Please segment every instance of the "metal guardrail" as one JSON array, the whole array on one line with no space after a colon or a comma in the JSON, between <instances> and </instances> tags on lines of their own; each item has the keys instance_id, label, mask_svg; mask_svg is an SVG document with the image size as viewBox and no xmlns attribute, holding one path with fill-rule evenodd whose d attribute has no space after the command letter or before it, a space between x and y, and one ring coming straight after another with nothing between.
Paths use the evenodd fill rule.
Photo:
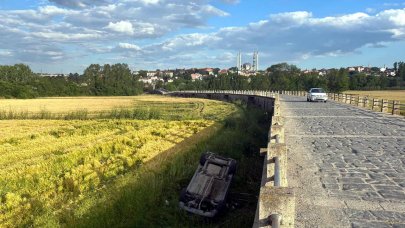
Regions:
<instances>
[{"instance_id":1,"label":"metal guardrail","mask_svg":"<svg viewBox=\"0 0 405 228\"><path fill-rule=\"evenodd\" d=\"M275 163L274 168L274 186L276 187L280 187L281 185L280 168L280 161L279 157L274 157L274 165Z\"/></svg>"},{"instance_id":2,"label":"metal guardrail","mask_svg":"<svg viewBox=\"0 0 405 228\"><path fill-rule=\"evenodd\" d=\"M273 214L269 216L269 218L271 225L272 228L279 228L281 224L281 219L282 219L281 215L277 214Z\"/></svg>"}]
</instances>

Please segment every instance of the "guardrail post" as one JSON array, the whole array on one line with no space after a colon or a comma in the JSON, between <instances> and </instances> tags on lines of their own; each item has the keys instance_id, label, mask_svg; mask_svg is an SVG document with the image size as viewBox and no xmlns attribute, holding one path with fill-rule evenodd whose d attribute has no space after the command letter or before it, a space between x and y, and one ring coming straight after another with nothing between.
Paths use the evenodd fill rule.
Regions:
<instances>
[{"instance_id":1,"label":"guardrail post","mask_svg":"<svg viewBox=\"0 0 405 228\"><path fill-rule=\"evenodd\" d=\"M265 186L277 186L275 180L277 174L276 173L278 170L279 180L280 181L278 186L282 187L286 187L288 186L287 175L287 168L288 164L287 157L287 148L285 144L283 143L269 143L268 147L267 164L267 176L268 180L266 181ZM277 157L279 168L280 169L276 170L276 165L275 160Z\"/></svg>"},{"instance_id":2,"label":"guardrail post","mask_svg":"<svg viewBox=\"0 0 405 228\"><path fill-rule=\"evenodd\" d=\"M365 96L367 97L364 97L364 106L367 110L369 108L369 104L370 102L369 97Z\"/></svg>"},{"instance_id":3,"label":"guardrail post","mask_svg":"<svg viewBox=\"0 0 405 228\"><path fill-rule=\"evenodd\" d=\"M272 123L270 124L275 125L283 125L284 123L284 117L278 116L273 116L272 119Z\"/></svg>"},{"instance_id":4,"label":"guardrail post","mask_svg":"<svg viewBox=\"0 0 405 228\"><path fill-rule=\"evenodd\" d=\"M377 111L377 109L379 106L379 100L374 98L372 98L372 109L370 110Z\"/></svg>"},{"instance_id":5,"label":"guardrail post","mask_svg":"<svg viewBox=\"0 0 405 228\"><path fill-rule=\"evenodd\" d=\"M388 113L388 100L382 99L381 110L381 112L386 113Z\"/></svg>"},{"instance_id":6,"label":"guardrail post","mask_svg":"<svg viewBox=\"0 0 405 228\"><path fill-rule=\"evenodd\" d=\"M358 95L358 99L357 103L358 107L364 107L364 102L363 97L359 96Z\"/></svg>"},{"instance_id":7,"label":"guardrail post","mask_svg":"<svg viewBox=\"0 0 405 228\"><path fill-rule=\"evenodd\" d=\"M400 115L400 101L393 101L392 104L392 115Z\"/></svg>"},{"instance_id":8,"label":"guardrail post","mask_svg":"<svg viewBox=\"0 0 405 228\"><path fill-rule=\"evenodd\" d=\"M280 223L282 227L294 227L295 213L295 194L293 188L283 187L274 188L268 187L262 187L260 191L259 202L258 206L259 210L259 217L257 223L254 224L253 227L266 227L276 225L271 223L276 221L270 219L275 218L271 215L280 215L281 219Z\"/></svg>"},{"instance_id":9,"label":"guardrail post","mask_svg":"<svg viewBox=\"0 0 405 228\"><path fill-rule=\"evenodd\" d=\"M278 143L284 143L284 126L282 125L272 125L269 134L269 142L274 143L276 143L276 137L277 135L278 137Z\"/></svg>"}]
</instances>

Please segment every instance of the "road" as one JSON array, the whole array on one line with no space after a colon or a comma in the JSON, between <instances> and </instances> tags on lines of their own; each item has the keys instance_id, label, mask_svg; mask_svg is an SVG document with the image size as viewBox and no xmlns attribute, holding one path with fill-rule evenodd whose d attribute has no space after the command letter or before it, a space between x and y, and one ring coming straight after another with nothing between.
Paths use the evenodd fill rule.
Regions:
<instances>
[{"instance_id":1,"label":"road","mask_svg":"<svg viewBox=\"0 0 405 228\"><path fill-rule=\"evenodd\" d=\"M405 119L401 117L395 117L360 109L352 106L333 102L322 103L306 102L305 97L281 96L282 115L285 116L285 135L288 148L288 175L289 187L296 187L296 227L405 227Z\"/></svg>"}]
</instances>

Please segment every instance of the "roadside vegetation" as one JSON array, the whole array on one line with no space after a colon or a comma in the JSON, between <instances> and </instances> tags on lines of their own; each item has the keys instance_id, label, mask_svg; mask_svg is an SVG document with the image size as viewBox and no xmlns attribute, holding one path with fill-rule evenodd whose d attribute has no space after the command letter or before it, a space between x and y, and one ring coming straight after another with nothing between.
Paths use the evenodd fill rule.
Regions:
<instances>
[{"instance_id":1,"label":"roadside vegetation","mask_svg":"<svg viewBox=\"0 0 405 228\"><path fill-rule=\"evenodd\" d=\"M55 227L62 226L73 227L150 226L216 226L241 224L251 226L255 210L261 174L262 162L258 154L258 148L265 143L267 123L264 114L259 111L248 110L246 106L199 99L182 99L151 96L142 96L129 102L127 106L116 108L111 104L112 110L103 110L105 116L100 116L100 110L88 107L86 118L73 118L69 120L54 118L60 106L49 106L49 116L36 120L31 119L21 120L10 119L0 121L0 223L0 227ZM177 203L181 187L186 187L197 165L200 154L207 150L233 157L240 162L232 189L230 211L218 220L208 221L187 214L179 210ZM133 116L140 110L149 110L148 115ZM110 114L129 109L133 114ZM151 110L158 110L158 114L153 114Z\"/></svg>"},{"instance_id":2,"label":"roadside vegetation","mask_svg":"<svg viewBox=\"0 0 405 228\"><path fill-rule=\"evenodd\" d=\"M122 176L119 180L120 184L105 190L101 197L87 198L86 205L88 201L95 202L86 213L72 209L70 214L64 214L64 220L69 226L80 227L209 227L251 227L253 223L260 186L263 161L259 154L259 148L266 143L268 124L266 115L259 110L250 109L242 105L237 112L218 123L202 131L188 140L179 144L142 166L137 172ZM216 219L205 219L185 212L179 209L178 203L181 189L186 187L191 179L198 164L200 155L207 150L236 159L238 163L238 168L231 187L226 211Z\"/></svg>"}]
</instances>

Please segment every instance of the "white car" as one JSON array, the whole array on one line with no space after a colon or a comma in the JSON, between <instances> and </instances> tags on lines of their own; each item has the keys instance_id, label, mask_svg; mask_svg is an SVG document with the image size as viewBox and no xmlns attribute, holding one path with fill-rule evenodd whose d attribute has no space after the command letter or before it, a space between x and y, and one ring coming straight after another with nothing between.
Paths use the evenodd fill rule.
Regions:
<instances>
[{"instance_id":1,"label":"white car","mask_svg":"<svg viewBox=\"0 0 405 228\"><path fill-rule=\"evenodd\" d=\"M179 204L180 208L192 213L206 217L215 217L219 212L225 208L227 195L233 176L236 170L236 162L234 159L222 157L210 152L207 152L201 156L199 165L187 188L183 189L180 196L180 200Z\"/></svg>"},{"instance_id":2,"label":"white car","mask_svg":"<svg viewBox=\"0 0 405 228\"><path fill-rule=\"evenodd\" d=\"M321 88L311 88L308 92L307 97L307 101L311 102L312 101L321 101L326 102L328 99L328 97L325 91Z\"/></svg>"}]
</instances>

